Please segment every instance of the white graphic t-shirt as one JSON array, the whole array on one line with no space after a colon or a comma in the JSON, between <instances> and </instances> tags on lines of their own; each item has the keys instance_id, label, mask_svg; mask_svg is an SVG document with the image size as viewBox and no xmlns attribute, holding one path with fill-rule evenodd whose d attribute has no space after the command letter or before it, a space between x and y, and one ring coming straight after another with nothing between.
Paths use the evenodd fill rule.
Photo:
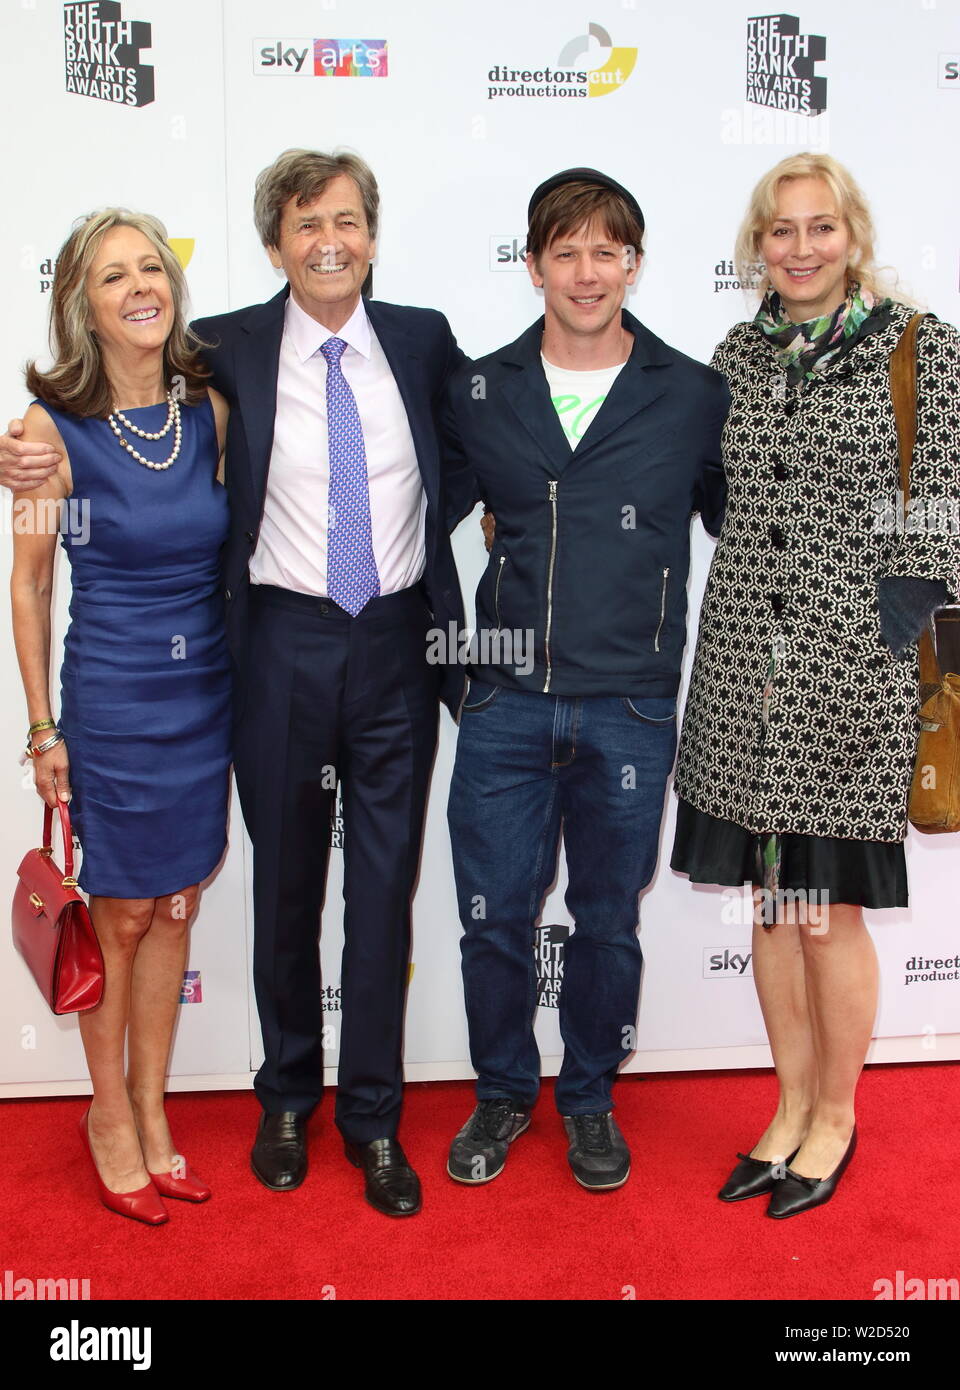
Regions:
<instances>
[{"instance_id":1,"label":"white graphic t-shirt","mask_svg":"<svg viewBox=\"0 0 960 1390\"><path fill-rule=\"evenodd\" d=\"M541 360L548 383L552 400L562 427L573 450L577 445L600 408L625 362L608 368L585 371L573 371L553 365L541 353Z\"/></svg>"}]
</instances>

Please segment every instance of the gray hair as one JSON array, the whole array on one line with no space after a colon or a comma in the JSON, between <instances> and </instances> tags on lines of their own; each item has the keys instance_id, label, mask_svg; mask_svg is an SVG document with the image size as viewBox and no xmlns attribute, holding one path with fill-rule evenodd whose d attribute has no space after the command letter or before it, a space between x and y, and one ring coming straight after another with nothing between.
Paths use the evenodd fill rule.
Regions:
<instances>
[{"instance_id":1,"label":"gray hair","mask_svg":"<svg viewBox=\"0 0 960 1390\"><path fill-rule=\"evenodd\" d=\"M377 236L379 208L379 194L375 177L367 164L356 155L346 152L327 153L294 148L283 152L274 163L259 174L256 181L254 207L254 221L262 243L266 248L276 248L279 244L282 212L289 200L295 196L298 206L305 206L321 195L330 180L344 174L354 180L360 191L369 234L372 240Z\"/></svg>"}]
</instances>

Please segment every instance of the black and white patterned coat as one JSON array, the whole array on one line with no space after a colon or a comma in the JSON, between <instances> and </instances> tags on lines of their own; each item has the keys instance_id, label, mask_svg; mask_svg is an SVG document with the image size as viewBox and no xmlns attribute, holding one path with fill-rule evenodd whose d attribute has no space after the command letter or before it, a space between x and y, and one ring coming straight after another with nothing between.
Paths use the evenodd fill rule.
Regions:
<instances>
[{"instance_id":1,"label":"black and white patterned coat","mask_svg":"<svg viewBox=\"0 0 960 1390\"><path fill-rule=\"evenodd\" d=\"M889 356L914 311L898 304L889 325L864 339L815 379L790 388L772 347L752 322L735 325L712 360L729 382L733 400L722 439L730 497L706 590L678 760L675 791L696 808L750 830L885 841L902 840L917 737L918 673L915 647L898 660L881 641L877 582L885 574L944 580L955 599L960 569L960 334L949 325L927 317L918 333L918 428L907 517L900 507L896 429L889 387ZM778 655L766 730L762 721L763 691L772 651Z\"/></svg>"}]
</instances>

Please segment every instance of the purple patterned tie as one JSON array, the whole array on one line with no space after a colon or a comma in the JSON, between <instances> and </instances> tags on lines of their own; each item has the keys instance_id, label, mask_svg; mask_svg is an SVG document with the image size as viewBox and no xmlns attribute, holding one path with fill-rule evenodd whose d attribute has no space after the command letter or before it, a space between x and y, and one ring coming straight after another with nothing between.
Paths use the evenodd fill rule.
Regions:
<instances>
[{"instance_id":1,"label":"purple patterned tie","mask_svg":"<svg viewBox=\"0 0 960 1390\"><path fill-rule=\"evenodd\" d=\"M373 549L366 458L361 424L354 395L342 372L340 359L347 346L345 341L332 337L319 348L327 363L326 400L330 475L328 501L327 589L329 597L355 617L370 599L380 594L380 582Z\"/></svg>"}]
</instances>

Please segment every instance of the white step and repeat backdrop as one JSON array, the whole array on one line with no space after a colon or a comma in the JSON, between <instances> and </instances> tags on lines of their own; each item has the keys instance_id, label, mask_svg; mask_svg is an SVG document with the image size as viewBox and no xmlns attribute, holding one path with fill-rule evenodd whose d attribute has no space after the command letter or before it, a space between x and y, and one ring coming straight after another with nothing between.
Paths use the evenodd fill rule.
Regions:
<instances>
[{"instance_id":1,"label":"white step and repeat backdrop","mask_svg":"<svg viewBox=\"0 0 960 1390\"><path fill-rule=\"evenodd\" d=\"M581 163L603 168L635 190L648 219L648 258L629 305L657 334L703 360L734 321L750 314L731 265L734 236L750 187L767 167L793 150L831 151L851 167L873 201L882 262L897 266L903 286L949 321L959 321L956 151L960 129L960 0L804 0L795 14L760 14L737 0L589 0L470 0L156 0L63 4L48 0L6 0L0 17L5 193L0 417L23 409L22 362L44 350L52 262L75 216L115 203L161 215L187 269L195 312L201 315L267 299L280 285L255 236L251 211L254 175L287 146L352 147L371 163L381 184L383 214L375 276L378 298L443 309L467 352L478 355L516 336L542 309L521 265L528 194L547 174ZM739 1066L769 1062L751 976L749 908L738 894L692 888L667 868L674 819L670 798L658 876L641 904L645 973L634 1070ZM960 1057L957 899L960 839L909 839L912 909L874 917L884 979L873 1059ZM172 1087L246 1086L262 1055L250 985L250 856L235 803L229 855L205 890L194 933L172 1065ZM444 812L457 729L444 712L415 911L415 939L406 1038L407 1075L419 1079L470 1075L459 972L458 926ZM0 940L0 1095L68 1093L86 1087L76 1019L51 1019L5 932ZM17 861L38 836L41 806L17 758L26 721L8 620L0 623L0 736L8 755L0 780L0 880L12 895ZM556 1070L560 1045L556 1008L568 918L562 866L537 939L542 988L537 1027L547 1072ZM324 1006L336 1063L342 863L333 848L323 930ZM454 543L468 605L486 558L475 518L460 527ZM690 591L693 625L710 559L710 543L697 528ZM68 567L58 564L55 666L70 597ZM10 507L4 503L0 545L10 561Z\"/></svg>"}]
</instances>

